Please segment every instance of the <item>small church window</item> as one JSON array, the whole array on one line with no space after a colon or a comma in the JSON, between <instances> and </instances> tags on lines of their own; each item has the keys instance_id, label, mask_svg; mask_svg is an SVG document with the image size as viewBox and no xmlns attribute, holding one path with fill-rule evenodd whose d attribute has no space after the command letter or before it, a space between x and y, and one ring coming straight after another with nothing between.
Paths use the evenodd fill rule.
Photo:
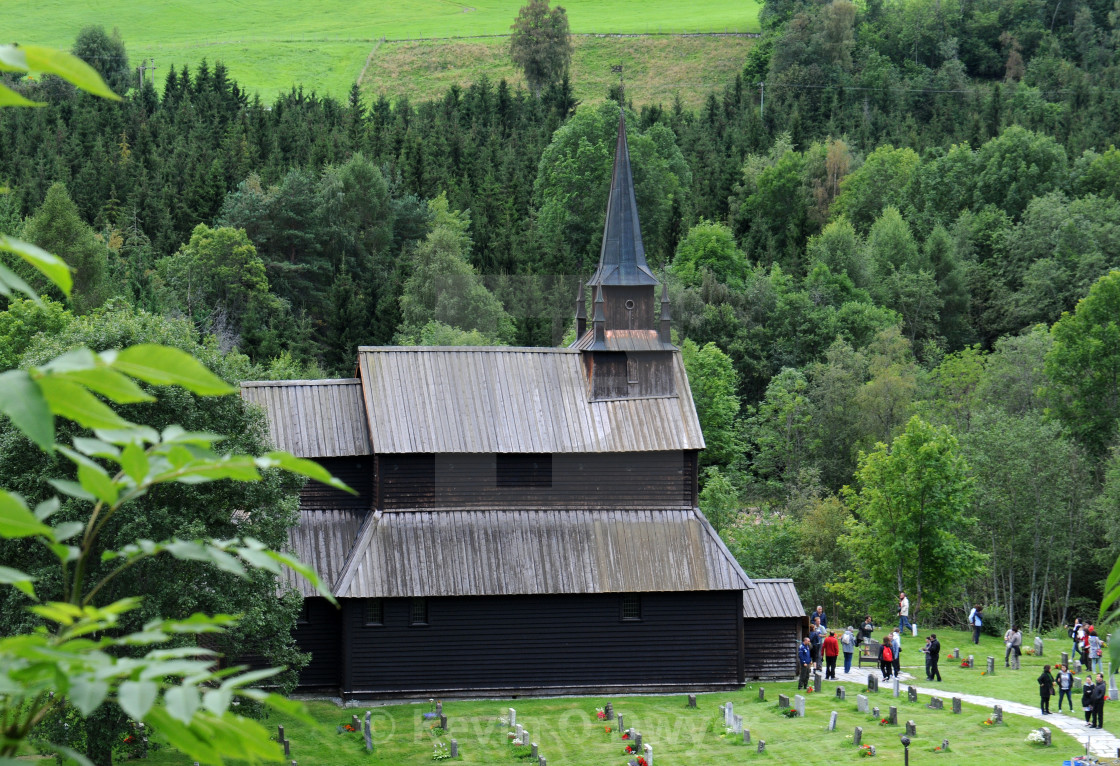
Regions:
<instances>
[{"instance_id":1,"label":"small church window","mask_svg":"<svg viewBox=\"0 0 1120 766\"><path fill-rule=\"evenodd\" d=\"M636 359L632 358L628 358L626 364L628 383L633 384L638 383L638 363Z\"/></svg>"},{"instance_id":2,"label":"small church window","mask_svg":"<svg viewBox=\"0 0 1120 766\"><path fill-rule=\"evenodd\" d=\"M366 625L383 625L383 603L382 599L373 598L375 599L365 599L364 609L365 607L364 621Z\"/></svg>"},{"instance_id":3,"label":"small church window","mask_svg":"<svg viewBox=\"0 0 1120 766\"><path fill-rule=\"evenodd\" d=\"M496 486L501 487L534 488L552 488L552 455L547 453L540 454L497 454L496 459Z\"/></svg>"},{"instance_id":4,"label":"small church window","mask_svg":"<svg viewBox=\"0 0 1120 766\"><path fill-rule=\"evenodd\" d=\"M637 621L641 620L641 600L639 594L623 594L621 602L621 619L624 621Z\"/></svg>"},{"instance_id":5,"label":"small church window","mask_svg":"<svg viewBox=\"0 0 1120 766\"><path fill-rule=\"evenodd\" d=\"M411 602L410 619L410 625L416 626L428 624L428 604L426 599L422 598L413 598Z\"/></svg>"}]
</instances>

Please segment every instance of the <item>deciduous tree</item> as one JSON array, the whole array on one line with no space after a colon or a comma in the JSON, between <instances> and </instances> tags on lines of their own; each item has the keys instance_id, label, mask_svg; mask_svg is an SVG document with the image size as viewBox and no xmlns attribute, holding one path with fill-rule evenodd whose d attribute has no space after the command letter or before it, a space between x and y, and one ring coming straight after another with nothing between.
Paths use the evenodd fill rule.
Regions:
<instances>
[{"instance_id":1,"label":"deciduous tree","mask_svg":"<svg viewBox=\"0 0 1120 766\"><path fill-rule=\"evenodd\" d=\"M561 79L567 72L572 53L568 21L565 9L559 5L551 9L547 0L530 0L528 4L522 7L515 22L511 27L510 52L513 63L523 71L531 89L539 97L543 89Z\"/></svg>"}]
</instances>

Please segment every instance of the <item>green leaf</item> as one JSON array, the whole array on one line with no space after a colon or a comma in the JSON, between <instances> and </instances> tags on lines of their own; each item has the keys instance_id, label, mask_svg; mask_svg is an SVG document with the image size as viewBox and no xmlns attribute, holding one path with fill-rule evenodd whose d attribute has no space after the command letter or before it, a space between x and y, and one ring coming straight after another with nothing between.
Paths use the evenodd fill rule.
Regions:
<instances>
[{"instance_id":1,"label":"green leaf","mask_svg":"<svg viewBox=\"0 0 1120 766\"><path fill-rule=\"evenodd\" d=\"M104 701L108 694L109 687L107 682L78 677L70 680L69 700L83 715L88 716Z\"/></svg>"},{"instance_id":2,"label":"green leaf","mask_svg":"<svg viewBox=\"0 0 1120 766\"><path fill-rule=\"evenodd\" d=\"M196 394L203 395L222 395L235 393L236 389L213 374L189 354L178 349L152 344L140 344L120 351L112 363L113 368L129 376L157 385L178 385Z\"/></svg>"},{"instance_id":3,"label":"green leaf","mask_svg":"<svg viewBox=\"0 0 1120 766\"><path fill-rule=\"evenodd\" d=\"M63 494L73 498L90 502L95 502L97 498L92 494L87 492L79 483L67 480L49 479L48 483Z\"/></svg>"},{"instance_id":4,"label":"green leaf","mask_svg":"<svg viewBox=\"0 0 1120 766\"><path fill-rule=\"evenodd\" d=\"M119 463L120 451L116 446L107 443L100 440L83 437L75 437L73 440L74 447L81 453L88 456L106 458Z\"/></svg>"},{"instance_id":5,"label":"green leaf","mask_svg":"<svg viewBox=\"0 0 1120 766\"><path fill-rule=\"evenodd\" d=\"M228 709L233 695L231 690L219 688L207 691L203 696L202 703L205 708L216 715L222 715Z\"/></svg>"},{"instance_id":6,"label":"green leaf","mask_svg":"<svg viewBox=\"0 0 1120 766\"><path fill-rule=\"evenodd\" d=\"M9 538L21 538L41 535L50 536L52 531L49 527L40 522L27 507L22 498L16 495L0 490L0 537Z\"/></svg>"},{"instance_id":7,"label":"green leaf","mask_svg":"<svg viewBox=\"0 0 1120 766\"><path fill-rule=\"evenodd\" d=\"M121 453L120 465L124 472L138 484L142 484L149 471L149 463L147 455L143 447L136 443L127 444Z\"/></svg>"},{"instance_id":8,"label":"green leaf","mask_svg":"<svg viewBox=\"0 0 1120 766\"><path fill-rule=\"evenodd\" d=\"M0 45L0 71L13 71L26 72L28 68L26 56L18 46L10 45Z\"/></svg>"},{"instance_id":9,"label":"green leaf","mask_svg":"<svg viewBox=\"0 0 1120 766\"><path fill-rule=\"evenodd\" d=\"M175 686L164 693L164 705L169 715L183 723L189 725L194 715L200 707L200 696L197 688L192 686Z\"/></svg>"},{"instance_id":10,"label":"green leaf","mask_svg":"<svg viewBox=\"0 0 1120 766\"><path fill-rule=\"evenodd\" d=\"M45 102L35 102L27 99L7 86L0 84L0 107L33 107L46 106Z\"/></svg>"},{"instance_id":11,"label":"green leaf","mask_svg":"<svg viewBox=\"0 0 1120 766\"><path fill-rule=\"evenodd\" d=\"M31 71L55 74L82 89L95 95L112 100L120 100L119 96L111 91L97 72L83 60L69 53L40 46L19 46L25 55L28 67Z\"/></svg>"},{"instance_id":12,"label":"green leaf","mask_svg":"<svg viewBox=\"0 0 1120 766\"><path fill-rule=\"evenodd\" d=\"M52 497L37 505L34 511L34 515L41 521L45 521L58 511L60 507L60 503L58 497Z\"/></svg>"},{"instance_id":13,"label":"green leaf","mask_svg":"<svg viewBox=\"0 0 1120 766\"><path fill-rule=\"evenodd\" d=\"M28 373L22 370L10 370L0 374L0 412L9 417L15 426L43 450L50 450L54 442L54 418L39 386L33 381Z\"/></svg>"},{"instance_id":14,"label":"green leaf","mask_svg":"<svg viewBox=\"0 0 1120 766\"><path fill-rule=\"evenodd\" d=\"M95 468L82 463L78 468L78 477L82 487L110 506L116 503L119 496L119 488L105 471L99 467Z\"/></svg>"},{"instance_id":15,"label":"green leaf","mask_svg":"<svg viewBox=\"0 0 1120 766\"><path fill-rule=\"evenodd\" d=\"M140 682L126 681L120 684L118 691L118 703L124 712L131 718L138 721L143 720L157 699L159 687L154 681L146 681Z\"/></svg>"},{"instance_id":16,"label":"green leaf","mask_svg":"<svg viewBox=\"0 0 1120 766\"><path fill-rule=\"evenodd\" d=\"M36 578L12 568L4 566L0 566L0 584L4 584L11 585L25 594L32 598L36 598L34 590L31 584Z\"/></svg>"},{"instance_id":17,"label":"green leaf","mask_svg":"<svg viewBox=\"0 0 1120 766\"><path fill-rule=\"evenodd\" d=\"M14 253L38 271L66 295L70 295L72 288L72 276L68 265L60 258L32 244L0 234L0 249Z\"/></svg>"},{"instance_id":18,"label":"green leaf","mask_svg":"<svg viewBox=\"0 0 1120 766\"><path fill-rule=\"evenodd\" d=\"M77 764L77 766L94 766L93 762L88 759L85 755L68 747L52 743L46 742L42 740L36 740L36 746L59 754L62 758L61 762L63 766L67 766L70 764ZM21 764L27 763L24 761L17 761L14 763Z\"/></svg>"},{"instance_id":19,"label":"green leaf","mask_svg":"<svg viewBox=\"0 0 1120 766\"><path fill-rule=\"evenodd\" d=\"M54 414L64 417L88 428L101 428L114 429L127 428L130 424L82 386L74 382L58 376L44 375L36 381Z\"/></svg>"},{"instance_id":20,"label":"green leaf","mask_svg":"<svg viewBox=\"0 0 1120 766\"><path fill-rule=\"evenodd\" d=\"M57 542L62 542L80 533L84 530L85 526L84 522L74 521L60 523L52 528L52 537Z\"/></svg>"},{"instance_id":21,"label":"green leaf","mask_svg":"<svg viewBox=\"0 0 1120 766\"><path fill-rule=\"evenodd\" d=\"M112 369L105 367L75 371L66 373L65 377L75 381L114 402L119 404L156 401L155 397L145 392L134 382L124 375Z\"/></svg>"},{"instance_id":22,"label":"green leaf","mask_svg":"<svg viewBox=\"0 0 1120 766\"><path fill-rule=\"evenodd\" d=\"M304 476L355 495L358 493L333 476L321 465L311 460L296 457L286 452L274 451L257 460L258 466L262 468L278 467L289 472Z\"/></svg>"},{"instance_id":23,"label":"green leaf","mask_svg":"<svg viewBox=\"0 0 1120 766\"><path fill-rule=\"evenodd\" d=\"M6 267L0 264L0 295L7 297L11 295L12 291L16 291L22 293L37 302L41 302L38 293L19 276Z\"/></svg>"},{"instance_id":24,"label":"green leaf","mask_svg":"<svg viewBox=\"0 0 1120 766\"><path fill-rule=\"evenodd\" d=\"M261 701L278 712L288 715L308 724L316 724L314 717L307 710L303 703L297 700L290 699L279 694L270 693Z\"/></svg>"}]
</instances>

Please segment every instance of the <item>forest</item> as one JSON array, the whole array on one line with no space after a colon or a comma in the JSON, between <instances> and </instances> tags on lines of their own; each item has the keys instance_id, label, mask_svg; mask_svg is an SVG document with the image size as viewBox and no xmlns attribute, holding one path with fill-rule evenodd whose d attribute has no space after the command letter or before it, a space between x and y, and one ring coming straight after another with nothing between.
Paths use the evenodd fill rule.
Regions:
<instances>
[{"instance_id":1,"label":"forest","mask_svg":"<svg viewBox=\"0 0 1120 766\"><path fill-rule=\"evenodd\" d=\"M199 353L229 379L348 376L357 344L556 344L572 339L575 292L597 261L620 100L624 109L646 251L671 292L674 324L707 440L700 505L752 577L794 576L803 600L853 618L912 589L920 620L962 622L969 603L984 602L994 629L1012 621L1037 631L1097 612L1105 573L1120 550L1120 151L1120 6L1087 1L770 0L762 10L763 32L736 77L695 111L676 103L633 103L619 87L602 106L580 106L566 76L535 93L483 80L426 102L364 98L356 86L345 101L295 88L269 103L245 91L218 61L168 71L160 86L135 84L124 40L97 27L83 30L73 45L124 98L120 103L92 97L55 78L5 78L6 84L45 107L0 111L0 233L18 236L65 258L74 267L74 292L68 301L43 282L44 303L5 299L0 317L0 369L38 363L75 342L101 346L153 338ZM5 424L0 439L1 483L35 496L35 480L58 470ZM190 411L190 427L218 430L219 412ZM235 423L246 449L261 438L259 421Z\"/></svg>"}]
</instances>

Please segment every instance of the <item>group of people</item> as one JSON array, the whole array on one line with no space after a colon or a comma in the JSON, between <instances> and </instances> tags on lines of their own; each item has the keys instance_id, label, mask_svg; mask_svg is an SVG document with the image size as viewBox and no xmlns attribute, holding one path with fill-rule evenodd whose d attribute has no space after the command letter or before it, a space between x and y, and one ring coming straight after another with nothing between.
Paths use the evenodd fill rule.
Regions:
<instances>
[{"instance_id":1,"label":"group of people","mask_svg":"<svg viewBox=\"0 0 1120 766\"><path fill-rule=\"evenodd\" d=\"M817 606L812 614L809 634L803 638L798 654L800 672L798 689L808 688L810 672L815 669L819 670L823 667L826 679L836 680L836 667L839 656L844 655L844 673L850 672L853 654L860 640L853 626L848 626L839 638L834 631L830 631L827 626L827 617L822 606Z\"/></svg>"},{"instance_id":2,"label":"group of people","mask_svg":"<svg viewBox=\"0 0 1120 766\"><path fill-rule=\"evenodd\" d=\"M1051 665L1045 665L1043 672L1037 679L1039 684L1041 713L1045 715L1050 714L1049 704L1051 696L1056 692L1059 696L1058 712L1062 711L1062 699L1068 700L1070 712L1074 709L1072 698L1074 683L1074 676L1065 664L1058 666L1058 674L1056 678L1051 674ZM1086 676L1083 683L1081 704L1086 724L1090 728L1103 729L1104 704L1108 694L1107 683L1102 673L1097 673L1095 679L1091 673Z\"/></svg>"},{"instance_id":3,"label":"group of people","mask_svg":"<svg viewBox=\"0 0 1120 766\"><path fill-rule=\"evenodd\" d=\"M1083 667L1091 667L1092 671L1098 674L1102 672L1103 642L1097 634L1093 625L1084 625L1079 618L1075 618L1074 625L1070 628L1069 635L1073 642L1071 656L1080 656Z\"/></svg>"}]
</instances>

